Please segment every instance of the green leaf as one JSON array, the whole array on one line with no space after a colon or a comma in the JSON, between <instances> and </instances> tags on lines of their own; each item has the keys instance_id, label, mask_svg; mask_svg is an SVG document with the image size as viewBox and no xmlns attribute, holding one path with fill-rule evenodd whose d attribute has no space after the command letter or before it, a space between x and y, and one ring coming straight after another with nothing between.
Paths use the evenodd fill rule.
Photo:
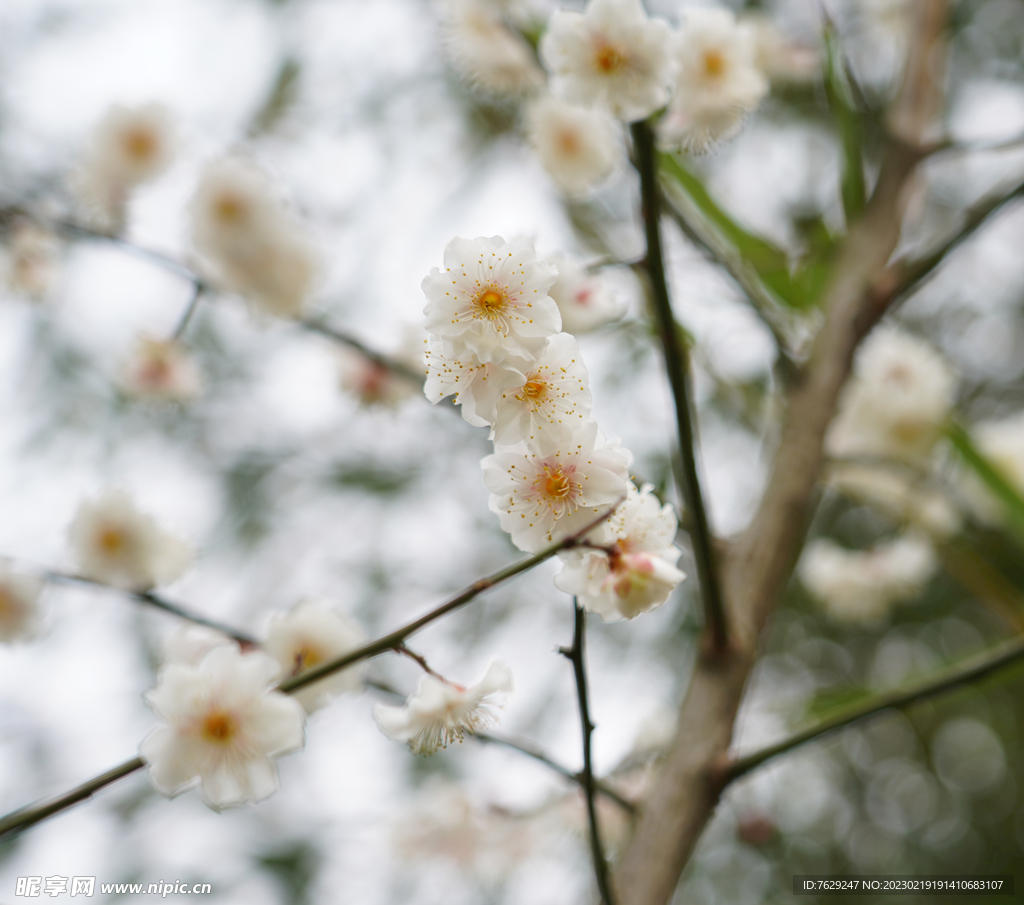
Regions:
<instances>
[{"instance_id":1,"label":"green leaf","mask_svg":"<svg viewBox=\"0 0 1024 905\"><path fill-rule=\"evenodd\" d=\"M971 468L991 493L999 499L1007 516L1009 526L1020 542L1024 543L1024 500L1019 493L1006 479L1001 471L979 451L969 433L960 425L954 422L947 427L947 434L964 463Z\"/></svg>"},{"instance_id":2,"label":"green leaf","mask_svg":"<svg viewBox=\"0 0 1024 905\"><path fill-rule=\"evenodd\" d=\"M826 54L826 67L825 88L829 105L835 116L839 130L843 153L843 161L841 177L841 195L847 223L851 223L862 212L866 202L863 153L863 132L860 114L857 110L839 42L834 28L828 26L825 30Z\"/></svg>"}]
</instances>

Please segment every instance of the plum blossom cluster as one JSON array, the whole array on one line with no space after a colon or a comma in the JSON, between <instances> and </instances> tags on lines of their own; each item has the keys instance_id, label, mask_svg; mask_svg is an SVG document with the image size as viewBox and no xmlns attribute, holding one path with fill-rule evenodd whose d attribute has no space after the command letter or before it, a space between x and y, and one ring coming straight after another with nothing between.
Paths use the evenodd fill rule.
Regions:
<instances>
[{"instance_id":1,"label":"plum blossom cluster","mask_svg":"<svg viewBox=\"0 0 1024 905\"><path fill-rule=\"evenodd\" d=\"M606 439L590 416L592 399L577 340L561 330L562 317L550 293L559 271L538 258L531 244L492 237L473 240L454 238L445 250L443 271L435 268L423 281L428 339L426 395L434 402L452 395L467 422L489 427L496 451L482 460L484 482L491 494L489 505L517 547L533 554L580 530L607 507L624 500L613 519L599 529L582 559L573 552L562 581L589 609L609 618L629 618L661 604L684 576L674 566L679 552L672 546L677 522L670 509L659 507L647 488L639 494L628 477L633 455L615 439Z\"/></svg>"}]
</instances>

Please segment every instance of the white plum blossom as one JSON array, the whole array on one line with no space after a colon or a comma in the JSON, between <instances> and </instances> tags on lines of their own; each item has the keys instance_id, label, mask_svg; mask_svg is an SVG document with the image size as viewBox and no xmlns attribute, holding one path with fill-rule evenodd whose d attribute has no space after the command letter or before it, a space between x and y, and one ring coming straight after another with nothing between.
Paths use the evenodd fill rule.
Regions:
<instances>
[{"instance_id":1,"label":"white plum blossom","mask_svg":"<svg viewBox=\"0 0 1024 905\"><path fill-rule=\"evenodd\" d=\"M279 786L274 757L303 748L305 714L299 702L270 688L279 671L278 663L260 652L242 654L236 645L226 644L211 650L198 666L170 662L160 671L156 688L146 694L146 701L164 722L141 741L140 756L149 765L151 781L160 793L172 797L198 783L203 800L215 809L268 798Z\"/></svg>"},{"instance_id":2,"label":"white plum blossom","mask_svg":"<svg viewBox=\"0 0 1024 905\"><path fill-rule=\"evenodd\" d=\"M354 396L362 407L397 408L401 403L421 392L419 379L412 379L412 375L423 375L425 366L425 339L422 330L418 328L406 330L399 348L392 355L392 360L407 367L410 372L410 377L370 358L357 349L342 345L336 345L335 353L339 366L341 388Z\"/></svg>"},{"instance_id":3,"label":"white plum blossom","mask_svg":"<svg viewBox=\"0 0 1024 905\"><path fill-rule=\"evenodd\" d=\"M463 418L470 424L480 427L493 425L495 410L502 393L507 387L522 385L530 362L516 358L506 359L500 364L479 362L472 353L467 351L459 356L447 356L442 340L432 338L427 341L426 362L427 374L424 390L426 396L433 404L450 395L460 405Z\"/></svg>"},{"instance_id":4,"label":"white plum blossom","mask_svg":"<svg viewBox=\"0 0 1024 905\"><path fill-rule=\"evenodd\" d=\"M531 104L525 114L527 138L536 151L543 166L565 193L572 195L585 194L606 181L620 167L623 157L614 122L602 111L568 104L549 95L545 95Z\"/></svg>"},{"instance_id":5,"label":"white plum blossom","mask_svg":"<svg viewBox=\"0 0 1024 905\"><path fill-rule=\"evenodd\" d=\"M620 317L622 313L621 306L609 288L606 281L598 275L590 274L577 261L560 255L550 260L558 268L558 277L548 293L556 303L561 314L563 330L574 335L584 334Z\"/></svg>"},{"instance_id":6,"label":"white plum blossom","mask_svg":"<svg viewBox=\"0 0 1024 905\"><path fill-rule=\"evenodd\" d=\"M826 448L830 455L844 457L877 457L917 461L928 454L938 438L954 402L956 379L945 359L923 340L897 329L883 329L871 334L855 358L852 377L841 396L837 415L826 436Z\"/></svg>"},{"instance_id":7,"label":"white plum blossom","mask_svg":"<svg viewBox=\"0 0 1024 905\"><path fill-rule=\"evenodd\" d=\"M10 642L31 639L37 632L40 622L40 614L38 600L45 583L36 577L15 572L0 564L0 642Z\"/></svg>"},{"instance_id":8,"label":"white plum blossom","mask_svg":"<svg viewBox=\"0 0 1024 905\"><path fill-rule=\"evenodd\" d=\"M659 124L659 138L664 145L681 147L702 153L717 141L730 136L767 93L768 80L757 64L755 37L751 27L737 22L730 10L700 8L687 11L684 26L674 38L674 51L678 66L678 76L672 102L666 115Z\"/></svg>"},{"instance_id":9,"label":"white plum blossom","mask_svg":"<svg viewBox=\"0 0 1024 905\"><path fill-rule=\"evenodd\" d=\"M124 368L119 381L120 388L129 396L160 399L177 402L186 402L196 397L201 392L203 385L202 377L198 366L185 347L179 341L141 337L136 344L131 357Z\"/></svg>"},{"instance_id":10,"label":"white plum blossom","mask_svg":"<svg viewBox=\"0 0 1024 905\"><path fill-rule=\"evenodd\" d=\"M528 43L520 34L510 28L494 5L483 0L447 0L442 6L442 42L452 66L465 81L482 93L499 98L518 98L528 95L543 85L544 76Z\"/></svg>"},{"instance_id":11,"label":"white plum blossom","mask_svg":"<svg viewBox=\"0 0 1024 905\"><path fill-rule=\"evenodd\" d=\"M279 664L282 678L298 676L310 668L322 665L357 648L364 641L364 634L356 623L323 600L304 599L287 612L271 614L261 648ZM360 665L356 664L297 691L293 695L308 713L327 705L337 694L357 689L360 684Z\"/></svg>"},{"instance_id":12,"label":"white plum blossom","mask_svg":"<svg viewBox=\"0 0 1024 905\"><path fill-rule=\"evenodd\" d=\"M151 516L139 510L127 492L116 488L107 490L95 498L81 502L69 530L69 536L79 573L83 577L124 589L139 592L174 581L186 570L192 554L183 541L162 529Z\"/></svg>"},{"instance_id":13,"label":"white plum blossom","mask_svg":"<svg viewBox=\"0 0 1024 905\"><path fill-rule=\"evenodd\" d=\"M1024 413L1017 413L1007 418L976 423L971 429L972 438L978 450L1008 485L1020 495L1024 495ZM973 473L965 474L961 483L964 496L975 514L985 523L993 525L1000 523L1005 516L1003 504L997 499L980 478Z\"/></svg>"},{"instance_id":14,"label":"white plum blossom","mask_svg":"<svg viewBox=\"0 0 1024 905\"><path fill-rule=\"evenodd\" d=\"M424 310L427 331L444 341L446 355L464 360L470 352L479 363L501 362L508 357L533 359L546 347L549 337L561 331L559 310L547 292L557 275L557 270L538 259L532 243L523 241L509 243L500 237L469 239L453 238L444 251L444 272L434 268L421 284L429 302Z\"/></svg>"},{"instance_id":15,"label":"white plum blossom","mask_svg":"<svg viewBox=\"0 0 1024 905\"><path fill-rule=\"evenodd\" d=\"M126 206L132 190L139 185L154 179L166 169L173 156L175 141L175 129L171 113L161 104L152 103L134 108L114 105L95 128L84 160L73 179L74 188L94 222L103 228L118 230L123 226Z\"/></svg>"},{"instance_id":16,"label":"white plum blossom","mask_svg":"<svg viewBox=\"0 0 1024 905\"><path fill-rule=\"evenodd\" d=\"M665 21L648 19L640 0L590 0L584 13L556 9L540 44L541 59L552 76L552 92L570 102L604 107L622 121L642 120L667 103L669 97L668 88L673 76L670 51L671 29Z\"/></svg>"},{"instance_id":17,"label":"white plum blossom","mask_svg":"<svg viewBox=\"0 0 1024 905\"><path fill-rule=\"evenodd\" d=\"M588 420L592 399L588 385L587 372L581 358L577 341L570 334L562 333L551 338L547 348L536 361L523 367L524 377L519 383L505 387L496 405L492 438L497 446L512 446L524 439L534 452L550 452L570 441Z\"/></svg>"},{"instance_id":18,"label":"white plum blossom","mask_svg":"<svg viewBox=\"0 0 1024 905\"><path fill-rule=\"evenodd\" d=\"M177 663L192 666L198 666L210 651L219 646L233 643L233 639L219 631L203 625L183 623L175 627L164 639L161 646L163 663Z\"/></svg>"},{"instance_id":19,"label":"white plum blossom","mask_svg":"<svg viewBox=\"0 0 1024 905\"><path fill-rule=\"evenodd\" d=\"M193 221L193 239L196 249L208 262L217 278L228 288L244 295L259 311L284 317L297 317L312 289L319 267L318 257L309 238L273 191L267 177L250 162L241 158L228 158L209 164L204 170L190 205Z\"/></svg>"},{"instance_id":20,"label":"white plum blossom","mask_svg":"<svg viewBox=\"0 0 1024 905\"><path fill-rule=\"evenodd\" d=\"M505 664L496 659L490 663L482 679L467 688L430 675L423 675L415 694L409 697L404 708L377 704L374 709L374 717L384 734L395 740L407 742L413 754L429 755L455 741L462 741L466 732L476 732L495 724L497 717L495 711L497 704L490 699L495 695L513 691L512 674Z\"/></svg>"},{"instance_id":21,"label":"white plum blossom","mask_svg":"<svg viewBox=\"0 0 1024 905\"><path fill-rule=\"evenodd\" d=\"M491 493L489 506L499 517L502 528L511 535L512 542L522 551L534 553L582 528L601 513L603 508L627 496L628 471L633 454L619 446L619 440L606 441L593 421L588 421L572 439L545 455L532 450L524 443L508 448L501 448L481 461L485 485Z\"/></svg>"},{"instance_id":22,"label":"white plum blossom","mask_svg":"<svg viewBox=\"0 0 1024 905\"><path fill-rule=\"evenodd\" d=\"M53 233L29 221L22 220L12 227L7 243L4 258L4 278L8 288L35 301L41 300L50 292L58 271L57 262L59 244Z\"/></svg>"},{"instance_id":23,"label":"white plum blossom","mask_svg":"<svg viewBox=\"0 0 1024 905\"><path fill-rule=\"evenodd\" d=\"M778 25L771 16L763 13L746 13L741 21L753 34L756 64L772 82L787 83L803 83L819 78L821 74L821 60L819 52L812 46L793 39L781 31Z\"/></svg>"},{"instance_id":24,"label":"white plum blossom","mask_svg":"<svg viewBox=\"0 0 1024 905\"><path fill-rule=\"evenodd\" d=\"M589 611L598 613L607 622L629 619L659 607L686 575L674 565L681 552L673 545L678 523L672 508L659 502L650 485L646 485L639 491L630 483L628 497L610 518L589 535L591 542L606 549L580 548L559 554L565 562L564 570L554 580L558 588L579 598L581 604Z\"/></svg>"},{"instance_id":25,"label":"white plum blossom","mask_svg":"<svg viewBox=\"0 0 1024 905\"><path fill-rule=\"evenodd\" d=\"M937 562L933 548L926 539L911 533L865 551L847 550L826 539L819 539L807 544L798 567L799 578L812 596L818 600L835 621L875 626L885 622L893 604L910 600L917 596L936 570Z\"/></svg>"}]
</instances>

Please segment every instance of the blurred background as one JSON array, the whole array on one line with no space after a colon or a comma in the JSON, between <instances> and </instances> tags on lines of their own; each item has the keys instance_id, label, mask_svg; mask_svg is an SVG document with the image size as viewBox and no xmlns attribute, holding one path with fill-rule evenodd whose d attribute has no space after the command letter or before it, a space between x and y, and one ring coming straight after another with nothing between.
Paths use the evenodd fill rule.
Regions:
<instances>
[{"instance_id":1,"label":"blurred background","mask_svg":"<svg viewBox=\"0 0 1024 905\"><path fill-rule=\"evenodd\" d=\"M309 594L330 599L376 637L520 556L488 509L478 461L491 450L485 434L409 387L377 398L365 388L358 354L294 322L258 313L230 292L204 295L183 339L201 374L202 392L183 402L154 399L128 389L124 376L139 336L169 336L193 295L188 279L122 243L59 230L41 238L31 287L18 277L17 218L2 219L6 282L0 300L0 553L17 570L70 569L67 530L80 501L116 484L197 549L197 562L165 596L256 635L270 614ZM0 6L0 208L29 207L44 222L79 218L73 181L93 129L113 104L163 103L175 119L175 156L165 173L132 194L123 235L127 242L191 264L189 202L204 163L243 150L269 174L312 237L322 263L306 311L388 354L401 355L422 324L421 281L453 236L531 237L540 254L630 262L642 253L637 179L629 167L586 197L564 197L525 141L517 103L473 91L447 57L443 8L418 0L8 0ZM207 881L223 903L560 903L589 901L592 883L581 800L570 783L522 754L470 740L423 759L380 734L370 714L380 690L341 696L308 721L306 750L280 760L281 790L262 804L213 813L191 792L166 801L140 773L0 847L0 898L12 900L17 876L96 876L99 882ZM761 767L729 789L686 872L678 902L789 902L792 873L1012 873L1024 846L1022 670L868 722ZM955 514L932 534L939 567L873 622L844 621L796 580L773 622L738 726L738 750L753 750L857 700L936 670L1022 629L1024 568L1019 542L997 521L956 505L963 480L950 452L939 446L928 477ZM729 7L773 21L779 58L769 96L735 139L683 163L737 223L775 243L793 264L823 259L844 225L839 189L840 137L822 85L824 11L833 22L854 79L872 179L881 113L899 73L910 20L901 0L782 0ZM0 812L60 792L132 756L156 719L143 702L176 621L111 591L52 584L44 593L45 631L32 642L0 646ZM704 472L715 531L726 537L742 529L757 503L779 414L773 338L727 277L673 227L666 227L676 316L692 334ZM957 227L963 207L1024 170L1021 146L985 147L1024 134L1024 6L1014 0L953 2L945 135L971 150L938 155L926 165L902 244L922 249ZM572 601L553 587L550 562L417 635L414 645L442 674L468 685L495 655L511 665L516 684L499 726L575 770L581 759L572 669L556 649L572 640ZM1024 408L1024 218L1012 208L952 258L894 317L944 355L958 376L957 412L965 425L1009 417ZM700 627L691 579L658 611L612 626L592 618L588 640L596 769L639 798L669 737ZM635 452L634 473L672 500L672 407L656 338L646 326L642 288L627 265L601 269L622 316L581 338L600 426ZM812 533L858 551L893 538L915 517L834 487L824 493ZM409 694L420 678L416 664L388 656L369 662L366 678ZM502 9L534 41L555 5L538 0ZM629 829L621 809L601 806L612 854ZM651 1L648 12L677 23L687 3ZM808 331L818 322L811 296L794 312Z\"/></svg>"}]
</instances>

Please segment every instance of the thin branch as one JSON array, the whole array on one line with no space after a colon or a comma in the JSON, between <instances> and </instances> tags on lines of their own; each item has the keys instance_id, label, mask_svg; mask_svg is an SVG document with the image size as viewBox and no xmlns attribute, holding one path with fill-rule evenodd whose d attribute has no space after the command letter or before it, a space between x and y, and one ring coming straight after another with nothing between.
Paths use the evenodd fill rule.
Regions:
<instances>
[{"instance_id":1,"label":"thin branch","mask_svg":"<svg viewBox=\"0 0 1024 905\"><path fill-rule=\"evenodd\" d=\"M198 306L206 288L202 282L195 282L193 293L189 302L178 322L171 336L171 340L179 340L183 335L190 321Z\"/></svg>"},{"instance_id":2,"label":"thin branch","mask_svg":"<svg viewBox=\"0 0 1024 905\"><path fill-rule=\"evenodd\" d=\"M582 777L588 815L590 842L597 885L603 902L607 905L614 905L609 871L600 832L596 809L596 788L592 765L591 738L594 728L589 715L587 682L585 660L585 636L586 614L574 597L574 634L571 648L560 648L559 652L572 662L575 677L582 733L583 763Z\"/></svg>"},{"instance_id":3,"label":"thin branch","mask_svg":"<svg viewBox=\"0 0 1024 905\"><path fill-rule=\"evenodd\" d=\"M145 765L141 758L135 757L57 797L39 804L26 807L13 812L0 819L0 839L10 833L19 832L92 796L95 792L132 773L142 769Z\"/></svg>"},{"instance_id":4,"label":"thin branch","mask_svg":"<svg viewBox=\"0 0 1024 905\"><path fill-rule=\"evenodd\" d=\"M903 689L879 695L862 704L848 708L778 743L734 760L728 768L728 781L735 780L769 760L809 742L829 735L886 710L901 708L944 693L961 685L981 679L1008 668L1024 658L1024 636L1020 636L964 661L946 670Z\"/></svg>"},{"instance_id":5,"label":"thin branch","mask_svg":"<svg viewBox=\"0 0 1024 905\"><path fill-rule=\"evenodd\" d=\"M485 591L547 560L559 552L581 546L587 534L610 517L621 503L621 499L579 531L550 546L543 551L478 581L444 603L422 616L384 636L334 660L318 666L280 684L277 689L286 693L292 693L346 668L355 663L402 646L405 640L420 629L468 603Z\"/></svg>"},{"instance_id":6,"label":"thin branch","mask_svg":"<svg viewBox=\"0 0 1024 905\"><path fill-rule=\"evenodd\" d=\"M403 655L417 663L425 673L439 680L448 684L448 680L429 666L424 656L416 653L410 649L404 644L398 644L392 649L398 654Z\"/></svg>"},{"instance_id":7,"label":"thin branch","mask_svg":"<svg viewBox=\"0 0 1024 905\"><path fill-rule=\"evenodd\" d=\"M464 605L483 592L517 575L550 558L560 551L578 546L588 533L610 517L624 499L619 499L607 510L579 531L539 553L478 581L460 594L416 620L380 639L338 658L279 684L275 689L288 695L356 662L399 647L406 638L426 625ZM22 809L0 819L0 833L17 831L40 821L90 796L97 790L142 767L144 762L136 758L45 804ZM151 595L127 593L180 615L185 612ZM48 572L48 577L97 585L89 580ZM189 616L185 617L224 631L223 627ZM226 632L237 638L237 633Z\"/></svg>"},{"instance_id":8,"label":"thin branch","mask_svg":"<svg viewBox=\"0 0 1024 905\"><path fill-rule=\"evenodd\" d=\"M298 324L309 331L319 334L357 351L374 363L419 386L423 385L425 381L424 374L415 370L407 364L372 348L342 329L329 325L318 317L310 316L297 319Z\"/></svg>"},{"instance_id":9,"label":"thin branch","mask_svg":"<svg viewBox=\"0 0 1024 905\"><path fill-rule=\"evenodd\" d=\"M722 652L728 645L728 628L719 580L715 551L698 475L695 454L695 439L691 413L688 352L678 333L667 286L661 244L659 207L660 195L657 182L654 144L650 126L643 121L631 125L641 184L643 211L647 245L646 270L650 279L655 315L660 331L668 377L675 403L682 469L681 482L686 508L692 516L694 527L691 537L706 621L714 650Z\"/></svg>"},{"instance_id":10,"label":"thin branch","mask_svg":"<svg viewBox=\"0 0 1024 905\"><path fill-rule=\"evenodd\" d=\"M258 645L258 641L253 637L232 627L191 611L167 600L151 591L134 591L118 587L81 576L53 571L46 571L42 574L47 581L80 584L121 594L135 600L149 605L189 621L215 630L237 641L244 647L253 647Z\"/></svg>"}]
</instances>

